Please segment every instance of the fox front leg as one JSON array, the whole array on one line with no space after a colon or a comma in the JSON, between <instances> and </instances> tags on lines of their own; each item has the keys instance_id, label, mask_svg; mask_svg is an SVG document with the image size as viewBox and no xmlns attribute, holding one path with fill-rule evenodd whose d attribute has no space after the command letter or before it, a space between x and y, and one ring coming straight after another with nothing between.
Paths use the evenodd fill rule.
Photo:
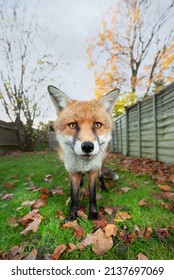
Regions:
<instances>
[{"instance_id":1,"label":"fox front leg","mask_svg":"<svg viewBox=\"0 0 174 280\"><path fill-rule=\"evenodd\" d=\"M90 171L88 174L88 178L89 182L88 186L89 190L89 217L90 219L94 219L94 220L98 219L98 215L96 201L96 181L98 177L99 172L95 170L96 171Z\"/></svg>"},{"instance_id":2,"label":"fox front leg","mask_svg":"<svg viewBox=\"0 0 174 280\"><path fill-rule=\"evenodd\" d=\"M81 178L81 174L79 173L74 173L72 174L72 173L68 175L70 175L71 185L71 200L70 213L68 219L69 220L75 220L77 218L78 202L78 197L79 189Z\"/></svg>"}]
</instances>

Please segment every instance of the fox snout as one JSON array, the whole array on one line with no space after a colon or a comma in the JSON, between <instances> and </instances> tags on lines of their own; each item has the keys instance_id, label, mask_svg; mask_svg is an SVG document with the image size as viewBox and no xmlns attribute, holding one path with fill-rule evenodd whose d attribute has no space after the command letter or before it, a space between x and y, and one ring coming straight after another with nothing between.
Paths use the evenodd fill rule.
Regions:
<instances>
[{"instance_id":1,"label":"fox snout","mask_svg":"<svg viewBox=\"0 0 174 280\"><path fill-rule=\"evenodd\" d=\"M76 140L74 144L74 151L76 154L76 155L84 157L87 156L95 156L99 151L99 145L97 141L95 139L93 142L88 140L81 142L83 141Z\"/></svg>"},{"instance_id":2,"label":"fox snout","mask_svg":"<svg viewBox=\"0 0 174 280\"><path fill-rule=\"evenodd\" d=\"M89 154L87 153L91 153L94 149L94 144L92 142L88 141L85 142L84 141L81 145L81 148L83 152Z\"/></svg>"}]
</instances>

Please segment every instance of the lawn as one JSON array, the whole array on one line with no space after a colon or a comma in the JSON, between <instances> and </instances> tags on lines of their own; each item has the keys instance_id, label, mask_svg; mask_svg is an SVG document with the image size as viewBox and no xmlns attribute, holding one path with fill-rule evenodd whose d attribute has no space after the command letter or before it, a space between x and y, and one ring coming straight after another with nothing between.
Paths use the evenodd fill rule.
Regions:
<instances>
[{"instance_id":1,"label":"lawn","mask_svg":"<svg viewBox=\"0 0 174 280\"><path fill-rule=\"evenodd\" d=\"M80 216L74 224L67 224L64 219L68 214L70 205L69 198L70 193L68 177L63 165L57 158L53 152L45 151L47 152L27 153L18 153L0 157L0 224L0 258L5 259L21 259L29 255L29 258L46 259L58 258L63 259L113 259L117 260L121 259L132 260L140 258L157 259L174 259L174 217L173 212L174 208L173 199L174 186L166 182L161 186L150 176L141 172L132 172L123 164L124 160L123 156L115 154L110 156L105 164L114 170L119 174L120 178L117 182L107 181L108 191L103 193L98 186L97 191L97 201L100 217L99 222L95 222L86 218L88 211L88 199L85 186L80 188L79 206ZM84 245L83 241L87 236L94 237L96 231L101 231L104 235L106 224L110 224L115 227L115 233L108 239L112 240L112 246L103 253L97 254L93 248L93 244ZM29 230L24 234L22 233L32 221L32 216L27 221L26 215L35 209L36 219L40 221L36 226L35 230ZM58 256L55 251L57 246Z\"/></svg>"}]
</instances>

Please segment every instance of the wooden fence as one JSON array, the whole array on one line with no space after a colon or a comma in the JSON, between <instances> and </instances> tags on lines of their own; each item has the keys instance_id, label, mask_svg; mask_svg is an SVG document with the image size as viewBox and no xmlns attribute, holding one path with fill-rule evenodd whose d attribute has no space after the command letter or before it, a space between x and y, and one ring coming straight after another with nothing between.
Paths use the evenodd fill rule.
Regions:
<instances>
[{"instance_id":1,"label":"wooden fence","mask_svg":"<svg viewBox=\"0 0 174 280\"><path fill-rule=\"evenodd\" d=\"M126 108L125 113L118 118L114 121L113 137L110 143L110 150L114 152L118 152L127 155L141 157L146 157L157 160L165 162L174 164L174 82L166 87L158 93L143 100L144 101L139 102L132 106Z\"/></svg>"},{"instance_id":2,"label":"wooden fence","mask_svg":"<svg viewBox=\"0 0 174 280\"><path fill-rule=\"evenodd\" d=\"M19 143L18 132L17 127L16 129L12 123L8 123L0 120L0 149L14 147L19 147Z\"/></svg>"}]
</instances>

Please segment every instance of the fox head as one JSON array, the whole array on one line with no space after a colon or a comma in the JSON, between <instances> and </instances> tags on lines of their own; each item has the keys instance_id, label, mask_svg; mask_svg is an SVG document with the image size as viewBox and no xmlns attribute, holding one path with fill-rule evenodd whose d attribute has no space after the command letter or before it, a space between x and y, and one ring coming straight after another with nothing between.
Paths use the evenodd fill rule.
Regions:
<instances>
[{"instance_id":1,"label":"fox head","mask_svg":"<svg viewBox=\"0 0 174 280\"><path fill-rule=\"evenodd\" d=\"M71 157L72 152L79 158L83 159L87 161L95 157L98 153L102 153L106 150L107 145L111 138L112 124L112 117L111 117L114 106L119 93L119 89L116 89L110 92L99 100L81 101L71 100L67 95L57 88L52 85L48 86L48 91L57 113L58 118L54 125L58 141L63 151L68 154L69 152L69 157Z\"/></svg>"}]
</instances>

